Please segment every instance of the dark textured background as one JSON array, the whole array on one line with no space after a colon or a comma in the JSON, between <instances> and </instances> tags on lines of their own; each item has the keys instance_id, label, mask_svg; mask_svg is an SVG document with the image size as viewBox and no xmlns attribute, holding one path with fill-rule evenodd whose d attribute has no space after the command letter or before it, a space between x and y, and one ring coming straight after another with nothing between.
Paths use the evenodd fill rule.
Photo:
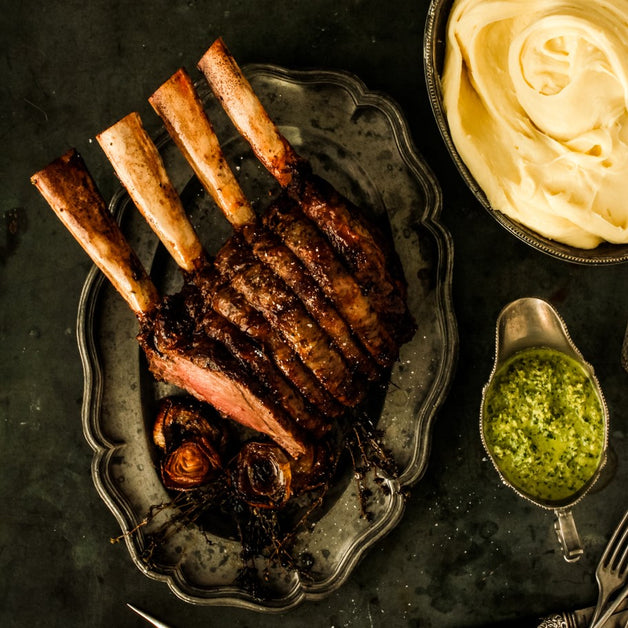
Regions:
<instances>
[{"instance_id":1,"label":"dark textured background","mask_svg":"<svg viewBox=\"0 0 628 628\"><path fill-rule=\"evenodd\" d=\"M382 2L378 0L244 1L107 0L40 2L25 0L0 12L0 137L4 149L0 153L0 348L0 626L144 626L124 605L127 601L145 609L174 627L307 625L313 627L534 625L535 618L553 611L593 604L596 594L593 570L609 532L626 507L628 378L618 361L628 315L627 266L590 268L557 261L525 246L500 228L468 192L449 160L432 118L424 84L421 51L427 0ZM383 90L401 104L417 146L440 180L444 195L443 221L454 237L455 259L453 293L460 334L459 366L450 394L436 421L428 473L412 492L402 523L361 561L346 584L322 602L306 604L282 616L265 616L245 610L193 607L177 599L165 585L150 580L135 568L123 544L110 545L109 538L119 533L117 523L95 491L90 475L91 451L81 431L82 372L75 338L76 306L90 263L28 181L31 174L74 145L84 156L107 199L118 186L93 136L133 109L141 111L151 132L159 126L145 98L181 65L191 68L217 36L223 36L240 63L268 62L292 68L344 69L358 75L371 90ZM576 343L596 369L612 413L613 477L575 509L586 554L576 565L563 562L552 531L552 515L523 502L499 484L482 451L477 428L479 397L492 363L494 321L500 309L511 299L534 295L549 299L564 316Z\"/></svg>"}]
</instances>

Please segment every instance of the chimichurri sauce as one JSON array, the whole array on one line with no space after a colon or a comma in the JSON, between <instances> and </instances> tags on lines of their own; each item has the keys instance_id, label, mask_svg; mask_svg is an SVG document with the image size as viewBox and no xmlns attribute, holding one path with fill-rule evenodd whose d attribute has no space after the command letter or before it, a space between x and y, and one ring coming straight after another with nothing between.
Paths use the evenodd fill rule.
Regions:
<instances>
[{"instance_id":1,"label":"chimichurri sauce","mask_svg":"<svg viewBox=\"0 0 628 628\"><path fill-rule=\"evenodd\" d=\"M483 429L485 442L502 474L513 486L534 499L553 502L566 499L581 489L597 470L603 453L605 428L602 405L592 381L580 364L567 355L549 348L535 348L521 351L510 358L496 373L486 392L483 410Z\"/></svg>"}]
</instances>

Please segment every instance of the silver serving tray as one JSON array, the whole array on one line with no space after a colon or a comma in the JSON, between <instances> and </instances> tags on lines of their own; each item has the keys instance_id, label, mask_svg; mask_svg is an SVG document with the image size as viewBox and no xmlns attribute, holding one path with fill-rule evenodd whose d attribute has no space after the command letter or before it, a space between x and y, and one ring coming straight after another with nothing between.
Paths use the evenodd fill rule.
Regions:
<instances>
[{"instance_id":1,"label":"silver serving tray","mask_svg":"<svg viewBox=\"0 0 628 628\"><path fill-rule=\"evenodd\" d=\"M386 392L370 410L401 471L398 479L368 477L371 494L367 506L372 518L360 517L359 497L349 467L336 483L312 526L298 532L293 553L297 565L308 562L307 577L298 570L270 568L267 594L259 598L236 581L241 564L239 541L210 529L200 529L194 522L172 526L172 533L153 553L146 553L155 528L176 518L176 508L167 508L146 525L141 525L151 507L172 499L159 480L150 433L157 400L174 390L153 380L136 341L137 323L131 311L95 268L90 272L81 297L77 328L84 373L83 430L94 452L92 471L96 488L120 524L129 553L140 570L150 577L167 583L174 593L189 603L230 605L265 611L282 611L308 600L320 599L341 586L365 551L397 525L404 510L403 489L420 479L427 467L432 422L448 390L456 362L458 342L451 297L453 249L450 235L438 221L441 205L440 187L425 162L417 155L401 112L388 97L368 91L358 79L345 73L313 71L296 72L261 64L244 69L256 92L284 134L301 154L310 159L315 171L358 204L372 209L377 218L388 222L409 284L409 305L419 325L414 339L403 347ZM201 192L189 166L165 134L156 139L168 171L209 254L214 253L231 233L229 225L206 195ZM227 156L249 199L261 209L276 186L222 112L203 82L198 88ZM181 275L121 189L110 204L131 244L163 292L178 290Z\"/></svg>"}]
</instances>

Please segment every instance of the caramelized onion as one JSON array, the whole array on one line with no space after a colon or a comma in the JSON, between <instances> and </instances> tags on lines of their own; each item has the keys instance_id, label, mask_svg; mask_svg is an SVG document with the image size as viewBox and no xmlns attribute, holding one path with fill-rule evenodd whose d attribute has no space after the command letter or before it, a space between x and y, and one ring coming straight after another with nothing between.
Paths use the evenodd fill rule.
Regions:
<instances>
[{"instance_id":1,"label":"caramelized onion","mask_svg":"<svg viewBox=\"0 0 628 628\"><path fill-rule=\"evenodd\" d=\"M192 436L202 436L212 443L214 448L221 452L225 449L229 436L225 421L215 414L210 407L191 398L171 396L161 399L153 430L153 440L158 447L165 451Z\"/></svg>"},{"instance_id":2,"label":"caramelized onion","mask_svg":"<svg viewBox=\"0 0 628 628\"><path fill-rule=\"evenodd\" d=\"M276 508L285 504L291 495L292 475L290 460L283 450L273 443L259 442L248 442L241 449L232 466L232 479L235 490L249 505L261 508Z\"/></svg>"},{"instance_id":3,"label":"caramelized onion","mask_svg":"<svg viewBox=\"0 0 628 628\"><path fill-rule=\"evenodd\" d=\"M198 441L186 441L167 455L162 464L162 476L165 486L172 489L183 490L199 487L217 478L222 472L219 459L215 451L206 447L202 439Z\"/></svg>"},{"instance_id":4,"label":"caramelized onion","mask_svg":"<svg viewBox=\"0 0 628 628\"><path fill-rule=\"evenodd\" d=\"M210 408L193 399L182 397L167 397L161 401L153 429L153 440L161 452L161 473L164 484L168 489L185 490L201 486L215 480L224 473L223 459L226 454L229 436L225 422L212 412Z\"/></svg>"}]
</instances>

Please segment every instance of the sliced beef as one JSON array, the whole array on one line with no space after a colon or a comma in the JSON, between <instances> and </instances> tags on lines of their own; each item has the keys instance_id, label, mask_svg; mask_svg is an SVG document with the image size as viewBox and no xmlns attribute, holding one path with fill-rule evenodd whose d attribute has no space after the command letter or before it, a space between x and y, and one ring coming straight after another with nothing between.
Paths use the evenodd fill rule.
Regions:
<instances>
[{"instance_id":1,"label":"sliced beef","mask_svg":"<svg viewBox=\"0 0 628 628\"><path fill-rule=\"evenodd\" d=\"M311 173L308 166L300 166L299 176L294 177L288 192L295 200L305 215L317 225L340 256L377 313L389 322L389 328L400 344L410 339L417 327L407 308L407 286L399 260L391 240L372 221L368 220L362 211L337 191L325 180Z\"/></svg>"},{"instance_id":2,"label":"sliced beef","mask_svg":"<svg viewBox=\"0 0 628 628\"><path fill-rule=\"evenodd\" d=\"M295 423L318 439L331 429L331 424L319 413L307 407L304 399L296 388L289 383L257 343L248 335L243 332L216 311L205 311L199 320L203 331L207 336L221 342L240 362L244 367L248 367L252 372L269 390L288 414L294 419Z\"/></svg>"},{"instance_id":3,"label":"sliced beef","mask_svg":"<svg viewBox=\"0 0 628 628\"><path fill-rule=\"evenodd\" d=\"M141 331L138 339L147 357L150 370L157 379L179 386L200 400L209 403L222 414L249 428L268 435L295 459L308 451L307 439L303 431L276 400L269 389L234 357L223 344L195 331L195 322L186 315L185 303L180 294L165 299L160 307L143 319Z\"/></svg>"},{"instance_id":4,"label":"sliced beef","mask_svg":"<svg viewBox=\"0 0 628 628\"><path fill-rule=\"evenodd\" d=\"M232 288L227 281L217 276L213 269L206 269L194 278L203 295L203 300L242 331L253 338L285 376L307 401L325 415L331 417L337 417L344 412L344 407L337 403L301 361L297 355L265 318L247 302L244 296Z\"/></svg>"}]
</instances>

